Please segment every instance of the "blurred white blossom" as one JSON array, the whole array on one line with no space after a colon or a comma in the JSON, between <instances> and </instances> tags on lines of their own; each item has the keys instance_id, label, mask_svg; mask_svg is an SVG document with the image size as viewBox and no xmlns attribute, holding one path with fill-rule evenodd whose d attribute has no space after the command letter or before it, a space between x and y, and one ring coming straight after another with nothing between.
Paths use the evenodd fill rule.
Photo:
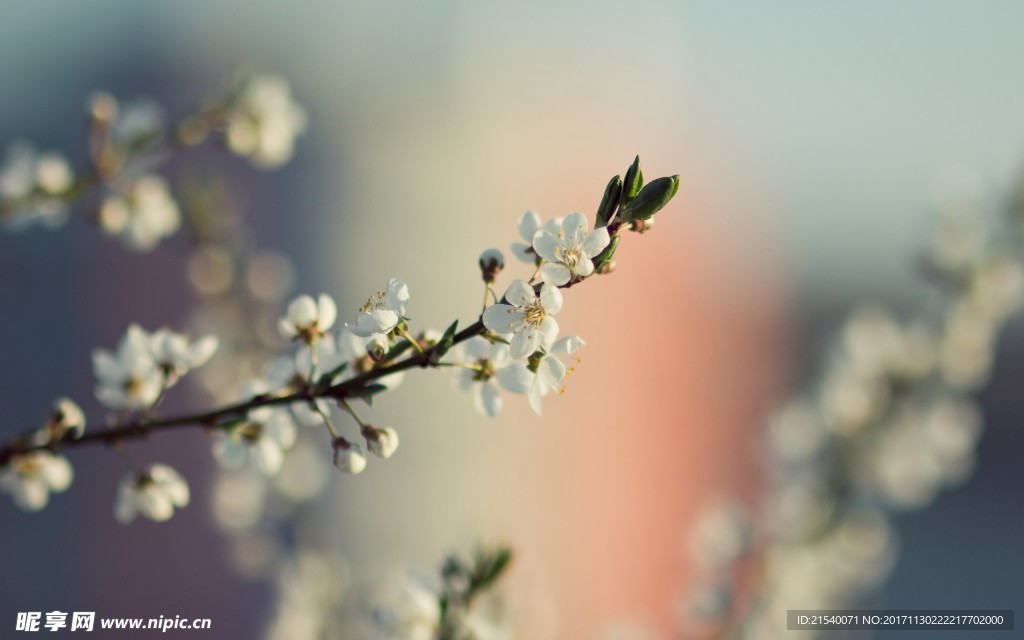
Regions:
<instances>
[{"instance_id":1,"label":"blurred white blossom","mask_svg":"<svg viewBox=\"0 0 1024 640\"><path fill-rule=\"evenodd\" d=\"M286 409L274 407L260 407L248 411L246 418L215 434L213 452L218 462L227 469L238 469L251 462L264 475L276 475L283 465L285 452L295 444L297 429L291 415ZM267 386L261 381L251 381L245 385L242 394L242 401L247 401L268 391Z\"/></svg>"},{"instance_id":2,"label":"blurred white blossom","mask_svg":"<svg viewBox=\"0 0 1024 640\"><path fill-rule=\"evenodd\" d=\"M128 524L140 515L156 522L166 521L172 517L175 508L184 508L190 502L190 493L188 485L182 476L170 466L158 463L152 465L140 475L133 472L126 475L119 486L114 510L115 518L122 524Z\"/></svg>"},{"instance_id":3,"label":"blurred white blossom","mask_svg":"<svg viewBox=\"0 0 1024 640\"><path fill-rule=\"evenodd\" d=\"M138 410L150 408L158 398L163 388L164 377L153 357L149 335L138 324L132 324L128 328L118 347L116 354L104 349L94 350L92 354L93 367L98 383L95 392L97 399L107 407L116 410Z\"/></svg>"},{"instance_id":4,"label":"blurred white blossom","mask_svg":"<svg viewBox=\"0 0 1024 640\"><path fill-rule=\"evenodd\" d=\"M8 227L15 230L23 229L37 223L50 228L62 226L67 221L68 213L65 201L60 197L73 186L74 175L66 160L56 152L39 153L30 143L17 143L9 147L4 163L0 168L0 206L9 207L11 212L5 221Z\"/></svg>"},{"instance_id":5,"label":"blurred white blossom","mask_svg":"<svg viewBox=\"0 0 1024 640\"><path fill-rule=\"evenodd\" d=\"M456 368L453 378L454 387L461 391L472 391L474 398L474 407L482 414L493 417L500 412L503 402L499 389L504 389L511 393L523 394L528 391L534 377L525 364L512 360L508 344L492 343L480 336L476 336L457 346L454 355L454 360L467 366Z\"/></svg>"},{"instance_id":6,"label":"blurred white blossom","mask_svg":"<svg viewBox=\"0 0 1024 640\"><path fill-rule=\"evenodd\" d=\"M119 238L126 247L136 252L147 252L153 250L161 241L177 232L181 224L181 213L163 178L152 173L139 178L123 191L108 196L100 207L99 220L100 227L108 234Z\"/></svg>"},{"instance_id":7,"label":"blurred white blossom","mask_svg":"<svg viewBox=\"0 0 1024 640\"><path fill-rule=\"evenodd\" d=\"M534 239L538 232L543 230L556 235L561 227L563 218L557 217L551 219L542 225L539 215L533 211L528 211L518 220L517 229L523 241L511 243L511 252L521 261L533 265L539 258L533 246Z\"/></svg>"},{"instance_id":8,"label":"blurred white blossom","mask_svg":"<svg viewBox=\"0 0 1024 640\"><path fill-rule=\"evenodd\" d=\"M306 129L307 117L304 109L293 100L288 83L280 75L255 75L247 80L237 98L231 103L226 118L226 136L229 149L234 153L248 158L254 166L267 169L276 168L290 161L294 154L295 139Z\"/></svg>"},{"instance_id":9,"label":"blurred white blossom","mask_svg":"<svg viewBox=\"0 0 1024 640\"><path fill-rule=\"evenodd\" d=\"M64 492L70 485L73 478L73 468L66 458L46 451L38 450L15 455L9 461L0 471L0 490L10 494L18 507L27 511L39 511L47 505L50 492Z\"/></svg>"},{"instance_id":10,"label":"blurred white blossom","mask_svg":"<svg viewBox=\"0 0 1024 640\"><path fill-rule=\"evenodd\" d=\"M299 296L289 304L286 315L279 322L279 328L282 335L289 340L300 340L310 343L314 342L326 333L334 324L337 317L337 307L332 297L322 293L315 301L311 296L305 295Z\"/></svg>"}]
</instances>

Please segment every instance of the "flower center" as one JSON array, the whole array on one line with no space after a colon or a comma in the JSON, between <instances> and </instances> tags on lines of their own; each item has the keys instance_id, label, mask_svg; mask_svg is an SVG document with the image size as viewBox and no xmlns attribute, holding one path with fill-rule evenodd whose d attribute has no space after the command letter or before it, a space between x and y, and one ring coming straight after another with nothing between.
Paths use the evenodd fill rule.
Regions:
<instances>
[{"instance_id":1,"label":"flower center","mask_svg":"<svg viewBox=\"0 0 1024 640\"><path fill-rule=\"evenodd\" d=\"M473 376L473 380L476 381L483 382L488 380L495 374L493 362L485 358L480 358L477 362L478 369Z\"/></svg>"},{"instance_id":2,"label":"flower center","mask_svg":"<svg viewBox=\"0 0 1024 640\"><path fill-rule=\"evenodd\" d=\"M386 297L384 292L377 292L376 294L372 295L359 311L363 313L368 313L373 310L383 309Z\"/></svg>"},{"instance_id":3,"label":"flower center","mask_svg":"<svg viewBox=\"0 0 1024 640\"><path fill-rule=\"evenodd\" d=\"M248 422L240 427L238 430L238 434L247 442L251 444L255 443L261 436L263 431L263 424L252 422Z\"/></svg>"},{"instance_id":4,"label":"flower center","mask_svg":"<svg viewBox=\"0 0 1024 640\"><path fill-rule=\"evenodd\" d=\"M524 322L529 325L536 327L538 328L547 315L545 310L541 305L539 301L537 301L523 308L524 314Z\"/></svg>"},{"instance_id":5,"label":"flower center","mask_svg":"<svg viewBox=\"0 0 1024 640\"><path fill-rule=\"evenodd\" d=\"M558 253L558 257L563 264L571 270L574 271L581 260L581 252L577 249L561 249Z\"/></svg>"}]
</instances>

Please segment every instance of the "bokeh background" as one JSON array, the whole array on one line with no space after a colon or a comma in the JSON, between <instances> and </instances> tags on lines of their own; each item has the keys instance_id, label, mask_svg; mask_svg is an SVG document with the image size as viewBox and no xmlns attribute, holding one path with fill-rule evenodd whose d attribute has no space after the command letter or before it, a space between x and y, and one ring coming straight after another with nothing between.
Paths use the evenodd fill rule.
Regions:
<instances>
[{"instance_id":1,"label":"bokeh background","mask_svg":"<svg viewBox=\"0 0 1024 640\"><path fill-rule=\"evenodd\" d=\"M1024 46L1019 34L1024 8L1015 3L818 3L564 2L276 3L224 2L6 2L0 3L0 141L28 138L84 161L84 100L97 88L125 97L151 96L181 114L242 65L282 72L309 113L310 127L292 164L280 172L258 173L229 157L221 160L239 184L260 244L288 253L296 262L300 291L335 294L345 317L392 275L410 283L414 322L438 327L475 313L479 292L475 261L482 249L515 241L515 220L529 207L547 216L595 208L606 180L640 154L648 176L681 174L681 193L650 236L627 238L615 276L572 291L559 323L590 342L565 396L548 402L543 420L512 401L498 420L486 421L438 375L418 375L373 412L403 434L397 458L334 484L330 514L339 546L357 575L371 575L401 564L432 568L443 554L481 540L506 540L521 554L510 582L525 638L593 638L614 622L667 633L689 577L685 538L697 511L723 494L757 495L759 432L769 411L817 362L816 354L851 304L870 296L905 305L921 293L913 262L928 229L932 191L943 179L972 180L986 206L999 207L1024 164L1024 90L1015 79ZM0 542L7 551L0 587L0 629L24 610L96 610L101 615L211 617L218 637L253 637L269 616L269 590L232 572L204 490L213 463L196 433L139 446L140 457L166 460L187 473L195 493L192 506L166 525L118 526L110 515L120 464L104 450L75 455L76 484L39 516L0 503ZM130 255L80 221L59 232L0 236L0 433L13 433L31 424L57 394L71 394L95 417L88 352L117 342L129 320L151 327L183 321L192 299L180 276L184 250L171 243L147 256ZM891 608L1012 608L1021 600L1020 403L1017 382L1024 367L1024 335L1016 325L1008 335L983 407L988 421L975 478L923 513L899 518L903 556L884 598Z\"/></svg>"}]
</instances>

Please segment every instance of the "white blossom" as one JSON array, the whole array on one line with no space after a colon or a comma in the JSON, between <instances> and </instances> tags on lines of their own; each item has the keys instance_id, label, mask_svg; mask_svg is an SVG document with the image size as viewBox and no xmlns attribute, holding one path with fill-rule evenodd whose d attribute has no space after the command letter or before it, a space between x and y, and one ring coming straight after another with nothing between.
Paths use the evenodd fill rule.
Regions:
<instances>
[{"instance_id":1,"label":"white blossom","mask_svg":"<svg viewBox=\"0 0 1024 640\"><path fill-rule=\"evenodd\" d=\"M501 303L490 306L484 311L483 322L487 329L500 335L512 335L510 343L511 358L524 358L535 352L538 348L551 346L558 334L558 324L552 316L561 309L563 300L561 292L556 287L546 283L541 287L539 297L527 282L517 279L509 287L504 296L507 303Z\"/></svg>"},{"instance_id":2,"label":"white blossom","mask_svg":"<svg viewBox=\"0 0 1024 640\"><path fill-rule=\"evenodd\" d=\"M295 444L297 432L296 425L287 410L275 407L260 407L249 411L245 419L221 432L216 434L213 449L214 456L223 467L236 470L251 462L262 473L269 476L276 475L281 469L284 459L284 453ZM242 400L247 401L269 390L262 381L250 381L243 389Z\"/></svg>"},{"instance_id":3,"label":"white blossom","mask_svg":"<svg viewBox=\"0 0 1024 640\"><path fill-rule=\"evenodd\" d=\"M116 117L110 125L110 133L111 139L116 146L136 145L143 140L154 141L162 134L166 118L166 114L160 104L148 98L141 98L124 103L119 106Z\"/></svg>"},{"instance_id":4,"label":"white blossom","mask_svg":"<svg viewBox=\"0 0 1024 640\"><path fill-rule=\"evenodd\" d=\"M158 398L164 386L164 377L153 357L149 336L138 324L131 324L121 341L115 354L103 349L94 350L92 354L93 370L99 382L94 392L98 400L107 407L114 410L139 410L151 407Z\"/></svg>"},{"instance_id":5,"label":"white blossom","mask_svg":"<svg viewBox=\"0 0 1024 640\"><path fill-rule=\"evenodd\" d=\"M503 254L498 250L493 248L484 251L479 258L478 263L481 270L483 280L488 284L493 284L505 265Z\"/></svg>"},{"instance_id":6,"label":"white blossom","mask_svg":"<svg viewBox=\"0 0 1024 640\"><path fill-rule=\"evenodd\" d=\"M531 407L538 415L542 415L542 398L556 389L561 389L561 383L571 370L560 360L554 356L571 355L586 343L577 336L566 336L554 343L548 351L541 355L536 365L536 371L528 392L528 400Z\"/></svg>"},{"instance_id":7,"label":"white blossom","mask_svg":"<svg viewBox=\"0 0 1024 640\"><path fill-rule=\"evenodd\" d=\"M514 242L510 247L512 252L520 261L534 265L538 258L533 246L534 239L538 232L543 230L556 234L561 227L564 218L558 217L553 218L542 226L539 215L533 211L527 211L520 219L517 225L518 231L523 242Z\"/></svg>"},{"instance_id":8,"label":"white blossom","mask_svg":"<svg viewBox=\"0 0 1024 640\"><path fill-rule=\"evenodd\" d=\"M143 475L129 473L120 483L114 509L115 518L122 524L129 524L139 515L157 522L162 522L171 518L175 508L184 508L190 502L190 493L188 485L182 476L170 466L160 463L151 465Z\"/></svg>"},{"instance_id":9,"label":"white blossom","mask_svg":"<svg viewBox=\"0 0 1024 640\"><path fill-rule=\"evenodd\" d=\"M305 295L299 296L290 303L287 310L286 316L279 321L279 330L284 337L290 340L300 339L308 343L315 341L326 333L334 324L337 317L337 307L332 297L322 293L315 301L311 296Z\"/></svg>"},{"instance_id":10,"label":"white blossom","mask_svg":"<svg viewBox=\"0 0 1024 640\"><path fill-rule=\"evenodd\" d=\"M305 130L307 123L306 112L293 100L288 82L276 75L260 75L250 78L230 109L226 119L226 136L229 149L236 154L246 157L257 167L268 169L278 167L288 162L294 154L295 139Z\"/></svg>"},{"instance_id":11,"label":"white blossom","mask_svg":"<svg viewBox=\"0 0 1024 640\"><path fill-rule=\"evenodd\" d=\"M543 230L534 237L533 242L534 251L546 262L541 269L541 275L545 282L558 286L564 285L574 278L583 278L592 274L594 270L593 260L609 245L610 238L607 228L603 226L589 232L589 222L584 213L574 212L566 216L557 232Z\"/></svg>"},{"instance_id":12,"label":"white blossom","mask_svg":"<svg viewBox=\"0 0 1024 640\"><path fill-rule=\"evenodd\" d=\"M151 350L155 363L163 372L167 378L167 385L171 386L190 370L203 365L212 357L219 344L215 336L206 336L192 342L185 335L165 329L159 329L150 336Z\"/></svg>"},{"instance_id":13,"label":"white blossom","mask_svg":"<svg viewBox=\"0 0 1024 640\"><path fill-rule=\"evenodd\" d=\"M50 492L64 492L70 485L73 478L73 469L66 458L46 451L38 450L12 456L5 467L0 470L0 490L10 494L18 507L27 511L39 511L47 505Z\"/></svg>"},{"instance_id":14,"label":"white blossom","mask_svg":"<svg viewBox=\"0 0 1024 640\"><path fill-rule=\"evenodd\" d=\"M410 570L391 580L374 611L374 619L379 629L386 637L404 640L433 640L436 636L441 615L438 588L426 577Z\"/></svg>"},{"instance_id":15,"label":"white blossom","mask_svg":"<svg viewBox=\"0 0 1024 640\"><path fill-rule=\"evenodd\" d=\"M346 327L340 331L337 338L338 352L342 361L350 363L337 379L343 381L371 371L376 363L389 347L387 340L382 334L374 334L368 337L361 337L354 334ZM374 382L381 385L390 390L399 386L404 379L404 372L399 371L376 379Z\"/></svg>"},{"instance_id":16,"label":"white blossom","mask_svg":"<svg viewBox=\"0 0 1024 640\"><path fill-rule=\"evenodd\" d=\"M174 234L181 226L181 213L164 179L154 174L148 174L139 178L123 192L108 196L99 209L99 226L108 234L119 238L126 247L136 252L147 252L152 250L164 239Z\"/></svg>"},{"instance_id":17,"label":"white blossom","mask_svg":"<svg viewBox=\"0 0 1024 640\"><path fill-rule=\"evenodd\" d=\"M369 452L382 459L387 459L391 457L397 449L399 445L399 437L396 431L390 427L376 428L378 427L367 426L362 431Z\"/></svg>"},{"instance_id":18,"label":"white blossom","mask_svg":"<svg viewBox=\"0 0 1024 640\"><path fill-rule=\"evenodd\" d=\"M347 473L356 474L361 472L365 469L367 462L366 456L361 446L357 444L348 442L340 438L334 445L334 464L340 470Z\"/></svg>"},{"instance_id":19,"label":"white blossom","mask_svg":"<svg viewBox=\"0 0 1024 640\"><path fill-rule=\"evenodd\" d=\"M0 202L14 207L7 222L9 227L16 230L23 229L37 222L49 228L55 228L64 225L68 216L66 204L61 197L74 183L73 172L64 158L55 152L39 153L30 143L16 143L8 149L6 160L0 171Z\"/></svg>"},{"instance_id":20,"label":"white blossom","mask_svg":"<svg viewBox=\"0 0 1024 640\"><path fill-rule=\"evenodd\" d=\"M462 391L472 391L474 395L474 407L482 414L493 417L500 412L503 402L499 389L504 389L509 392L522 394L528 392L534 376L524 363L515 361L511 358L508 345L501 343L491 343L483 337L476 336L456 347L454 357L456 362L474 367L472 368L458 367L453 378L455 388Z\"/></svg>"},{"instance_id":21,"label":"white blossom","mask_svg":"<svg viewBox=\"0 0 1024 640\"><path fill-rule=\"evenodd\" d=\"M345 328L355 335L362 337L369 337L375 334L382 334L386 335L393 331L405 318L410 295L407 285L400 280L393 278L388 281L385 291L374 294L361 309L355 324L346 323Z\"/></svg>"},{"instance_id":22,"label":"white blossom","mask_svg":"<svg viewBox=\"0 0 1024 640\"><path fill-rule=\"evenodd\" d=\"M338 352L333 336L329 333L321 335L313 347L302 346L292 357L280 357L267 364L264 374L271 390L287 393L293 393L316 381L315 378L336 368L344 361ZM320 413L326 413L330 410L327 401L322 398L315 400L317 409L306 403L291 403L289 410L296 421L302 426L319 427L323 425L323 418ZM314 366L312 353L316 353L316 362Z\"/></svg>"},{"instance_id":23,"label":"white blossom","mask_svg":"<svg viewBox=\"0 0 1024 640\"><path fill-rule=\"evenodd\" d=\"M53 401L53 409L45 426L37 433L36 444L45 444L63 438L67 433L71 433L73 438L80 438L85 431L85 416L77 402L69 397L59 397Z\"/></svg>"}]
</instances>

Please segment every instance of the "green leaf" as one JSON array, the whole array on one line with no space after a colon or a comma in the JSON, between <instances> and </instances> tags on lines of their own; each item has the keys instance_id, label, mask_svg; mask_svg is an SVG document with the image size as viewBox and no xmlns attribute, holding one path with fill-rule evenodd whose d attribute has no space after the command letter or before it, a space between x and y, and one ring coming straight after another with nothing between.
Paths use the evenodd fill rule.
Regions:
<instances>
[{"instance_id":1,"label":"green leaf","mask_svg":"<svg viewBox=\"0 0 1024 640\"><path fill-rule=\"evenodd\" d=\"M679 175L659 178L646 185L620 212L620 219L625 222L648 219L664 207L677 193L679 186Z\"/></svg>"},{"instance_id":2,"label":"green leaf","mask_svg":"<svg viewBox=\"0 0 1024 640\"><path fill-rule=\"evenodd\" d=\"M620 240L620 235L614 235L609 244L593 261L595 272L599 272L605 265L611 262Z\"/></svg>"},{"instance_id":3,"label":"green leaf","mask_svg":"<svg viewBox=\"0 0 1024 640\"><path fill-rule=\"evenodd\" d=\"M437 343L431 350L429 354L429 361L432 365L436 365L448 352L454 344L454 338L457 330L458 322L457 319L448 327Z\"/></svg>"},{"instance_id":4,"label":"green leaf","mask_svg":"<svg viewBox=\"0 0 1024 640\"><path fill-rule=\"evenodd\" d=\"M317 384L318 387L329 387L335 378L340 375L349 364L348 362L345 362L321 375Z\"/></svg>"},{"instance_id":5,"label":"green leaf","mask_svg":"<svg viewBox=\"0 0 1024 640\"><path fill-rule=\"evenodd\" d=\"M386 386L378 383L374 383L354 390L347 393L345 397L347 398L362 399L368 402L372 396L383 391L388 390Z\"/></svg>"},{"instance_id":6,"label":"green leaf","mask_svg":"<svg viewBox=\"0 0 1024 640\"><path fill-rule=\"evenodd\" d=\"M478 555L471 582L470 591L478 592L489 588L503 573L512 559L513 553L511 549L506 547L502 547L492 552L482 552Z\"/></svg>"},{"instance_id":7,"label":"green leaf","mask_svg":"<svg viewBox=\"0 0 1024 640\"><path fill-rule=\"evenodd\" d=\"M618 205L621 196L623 185L622 178L616 174L609 182L597 211L596 217L595 228L606 226L611 219Z\"/></svg>"},{"instance_id":8,"label":"green leaf","mask_svg":"<svg viewBox=\"0 0 1024 640\"><path fill-rule=\"evenodd\" d=\"M627 171L623 180L623 187L619 201L620 207L625 205L633 199L640 191L643 184L642 172L640 169L640 160L638 155Z\"/></svg>"}]
</instances>

